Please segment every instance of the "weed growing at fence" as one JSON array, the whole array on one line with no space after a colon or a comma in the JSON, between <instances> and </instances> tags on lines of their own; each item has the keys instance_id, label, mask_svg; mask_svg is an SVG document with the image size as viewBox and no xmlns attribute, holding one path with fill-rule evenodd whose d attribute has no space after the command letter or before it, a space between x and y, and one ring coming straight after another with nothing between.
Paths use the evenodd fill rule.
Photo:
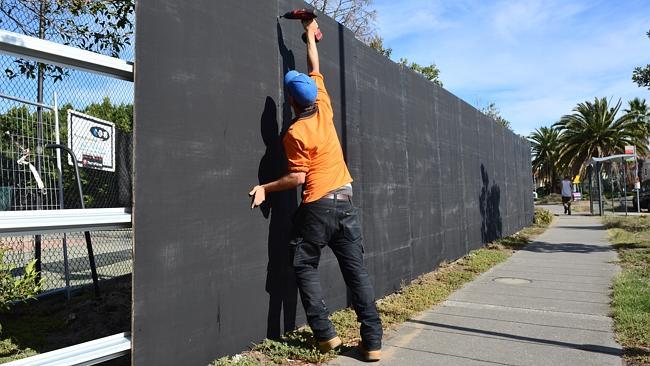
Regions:
<instances>
[{"instance_id":1,"label":"weed growing at fence","mask_svg":"<svg viewBox=\"0 0 650 366\"><path fill-rule=\"evenodd\" d=\"M5 255L6 249L0 247L0 310L7 310L12 302L23 301L34 297L39 292L42 280L37 280L36 261L32 260L25 265L23 275L16 277L13 272L16 268L10 265L5 262Z\"/></svg>"},{"instance_id":2,"label":"weed growing at fence","mask_svg":"<svg viewBox=\"0 0 650 366\"><path fill-rule=\"evenodd\" d=\"M25 301L34 297L40 289L40 284L42 281L37 280L37 272L35 268L36 262L35 260L30 261L24 268L22 276L15 277L13 273L15 268L4 261L6 249L0 249L0 310L7 311L14 302L21 301ZM0 362L31 356L38 352L28 347L22 347L14 343L13 339L0 339ZM3 333L2 325L0 325L0 333Z\"/></svg>"},{"instance_id":3,"label":"weed growing at fence","mask_svg":"<svg viewBox=\"0 0 650 366\"><path fill-rule=\"evenodd\" d=\"M604 223L609 229L610 240L618 251L620 263L623 270L615 279L613 290L612 313L615 323L615 328L619 342L624 346L624 355L627 365L633 366L640 365L650 365L650 217L646 216L639 217L604 217Z\"/></svg>"},{"instance_id":4,"label":"weed growing at fence","mask_svg":"<svg viewBox=\"0 0 650 366\"><path fill-rule=\"evenodd\" d=\"M458 289L495 265L506 260L515 251L529 243L532 237L540 234L552 223L553 215L545 209L536 209L534 224L509 237L499 239L485 247L474 251L454 262L441 264L437 271L422 275L407 285L402 286L401 290L378 301L377 305L385 329L391 329L434 305L443 301ZM251 351L234 357L224 357L213 362L212 366L284 365L300 363L322 363L335 357L340 353L344 353L355 347L359 340L359 326L354 312L348 308L333 313L331 319L335 326L338 334L345 344L340 349L326 354L320 354L314 345L311 331L306 327L288 333L280 341L265 339L262 343L253 346Z\"/></svg>"}]
</instances>

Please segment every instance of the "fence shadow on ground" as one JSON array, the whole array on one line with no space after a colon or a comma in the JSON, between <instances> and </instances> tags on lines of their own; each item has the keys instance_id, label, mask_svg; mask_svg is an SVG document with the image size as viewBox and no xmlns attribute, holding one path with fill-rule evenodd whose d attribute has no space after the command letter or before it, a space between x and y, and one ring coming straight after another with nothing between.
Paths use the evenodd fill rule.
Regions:
<instances>
[{"instance_id":1,"label":"fence shadow on ground","mask_svg":"<svg viewBox=\"0 0 650 366\"><path fill-rule=\"evenodd\" d=\"M499 339L507 338L509 340L513 342L531 344L543 344L569 348L591 352L619 356L622 354L622 350L618 348L589 344L584 344L565 342L549 339L538 338L523 336L507 333L471 328L451 325L431 322L420 320L407 320L407 322L419 324L439 328L444 328L461 332L478 333L477 337L485 337ZM440 330L434 330L437 332L445 332Z\"/></svg>"},{"instance_id":2,"label":"fence shadow on ground","mask_svg":"<svg viewBox=\"0 0 650 366\"><path fill-rule=\"evenodd\" d=\"M534 242L536 243L526 246L523 251L543 253L552 253L556 252L571 253L587 253L606 252L610 252L614 250L611 246L606 246L583 244L569 243L557 244L553 244L542 242Z\"/></svg>"},{"instance_id":3,"label":"fence shadow on ground","mask_svg":"<svg viewBox=\"0 0 650 366\"><path fill-rule=\"evenodd\" d=\"M558 228L562 228L576 230L605 230L605 227L602 225L596 225L582 226L562 225L557 225Z\"/></svg>"}]
</instances>

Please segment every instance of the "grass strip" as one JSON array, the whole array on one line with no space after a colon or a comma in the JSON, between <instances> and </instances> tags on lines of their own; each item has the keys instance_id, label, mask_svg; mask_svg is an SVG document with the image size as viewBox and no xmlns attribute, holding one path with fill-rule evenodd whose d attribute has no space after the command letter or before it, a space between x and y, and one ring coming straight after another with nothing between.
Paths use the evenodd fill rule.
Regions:
<instances>
[{"instance_id":1,"label":"grass strip","mask_svg":"<svg viewBox=\"0 0 650 366\"><path fill-rule=\"evenodd\" d=\"M627 366L650 366L650 216L634 216L620 217L604 217L603 222L609 229L610 240L618 252L622 271L614 280L612 299L612 314L615 324L615 329L618 340L624 347L624 358Z\"/></svg>"},{"instance_id":2,"label":"grass strip","mask_svg":"<svg viewBox=\"0 0 650 366\"><path fill-rule=\"evenodd\" d=\"M377 301L377 306L385 329L391 329L420 313L445 300L455 291L495 265L508 259L514 252L529 243L533 237L544 232L553 220L553 216L548 210L536 209L535 216L535 224L511 236L499 239L483 248L475 250L454 262L441 264L437 270L420 276L407 285L403 285L400 291ZM280 340L265 340L253 346L250 351L233 357L224 357L212 362L212 366L294 365L319 364L335 358L338 354L346 352L356 345L359 340L359 328L354 311L348 308L333 313L330 317L344 345L338 349L323 355L315 348L312 334L307 326L288 333Z\"/></svg>"},{"instance_id":3,"label":"grass strip","mask_svg":"<svg viewBox=\"0 0 650 366\"><path fill-rule=\"evenodd\" d=\"M560 194L554 193L549 194L544 196L542 196L534 203L541 205L548 205L561 204L562 202L562 198Z\"/></svg>"}]
</instances>

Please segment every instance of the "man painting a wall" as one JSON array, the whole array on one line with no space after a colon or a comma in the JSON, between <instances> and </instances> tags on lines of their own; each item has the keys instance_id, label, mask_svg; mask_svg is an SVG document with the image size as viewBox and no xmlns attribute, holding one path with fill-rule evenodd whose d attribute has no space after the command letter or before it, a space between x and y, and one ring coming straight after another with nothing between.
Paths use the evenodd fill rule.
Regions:
<instances>
[{"instance_id":1,"label":"man painting a wall","mask_svg":"<svg viewBox=\"0 0 650 366\"><path fill-rule=\"evenodd\" d=\"M286 73L284 81L296 117L287 131L283 141L288 161L288 173L276 181L256 186L248 193L252 198L252 208L264 203L266 193L287 190L303 185L302 202L294 218L293 239L291 243L292 261L301 298L308 322L322 352L327 352L339 346L341 342L329 318L329 313L323 298L318 268L322 248L329 246L337 258L344 280L352 295L351 302L361 324L360 330L362 342L358 346L365 361L378 361L380 357L382 326L376 307L374 291L363 263L362 231L357 210L352 203L352 178L345 163L340 143L333 122L333 113L330 98L325 88L323 77L320 73L316 36L318 26L315 20L302 21L306 32L308 76L293 70Z\"/></svg>"}]
</instances>

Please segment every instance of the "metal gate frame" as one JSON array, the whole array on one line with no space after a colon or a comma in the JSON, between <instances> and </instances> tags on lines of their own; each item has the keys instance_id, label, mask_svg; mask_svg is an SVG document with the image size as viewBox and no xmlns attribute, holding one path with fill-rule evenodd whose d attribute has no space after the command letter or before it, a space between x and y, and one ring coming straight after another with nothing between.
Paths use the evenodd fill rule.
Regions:
<instances>
[{"instance_id":1,"label":"metal gate frame","mask_svg":"<svg viewBox=\"0 0 650 366\"><path fill-rule=\"evenodd\" d=\"M123 60L76 48L0 29L0 52L41 62L88 71L113 77L119 79L130 81L134 81L134 69L133 64ZM90 342L66 348L76 354L99 354L102 357L91 360L81 360L64 356L66 362L60 364L77 365L88 365L118 357L131 347L131 339L125 335L117 335L121 343L129 343L124 347L116 348L105 344L96 346ZM79 218L64 218L64 224L63 229L81 226L87 230L100 223L107 225L117 225L128 222L128 227L132 225L130 210L125 210L120 214L107 215L104 209L89 209L99 214L93 220L80 224ZM36 228L39 222L38 217L30 217L24 214L21 218L3 220L3 215L0 215L0 235L15 232L15 225L19 224L20 220L27 221L26 228ZM22 360L23 363L30 364L36 357L46 365L60 359L58 354L49 353ZM57 148L58 159L60 162L60 153Z\"/></svg>"}]
</instances>

